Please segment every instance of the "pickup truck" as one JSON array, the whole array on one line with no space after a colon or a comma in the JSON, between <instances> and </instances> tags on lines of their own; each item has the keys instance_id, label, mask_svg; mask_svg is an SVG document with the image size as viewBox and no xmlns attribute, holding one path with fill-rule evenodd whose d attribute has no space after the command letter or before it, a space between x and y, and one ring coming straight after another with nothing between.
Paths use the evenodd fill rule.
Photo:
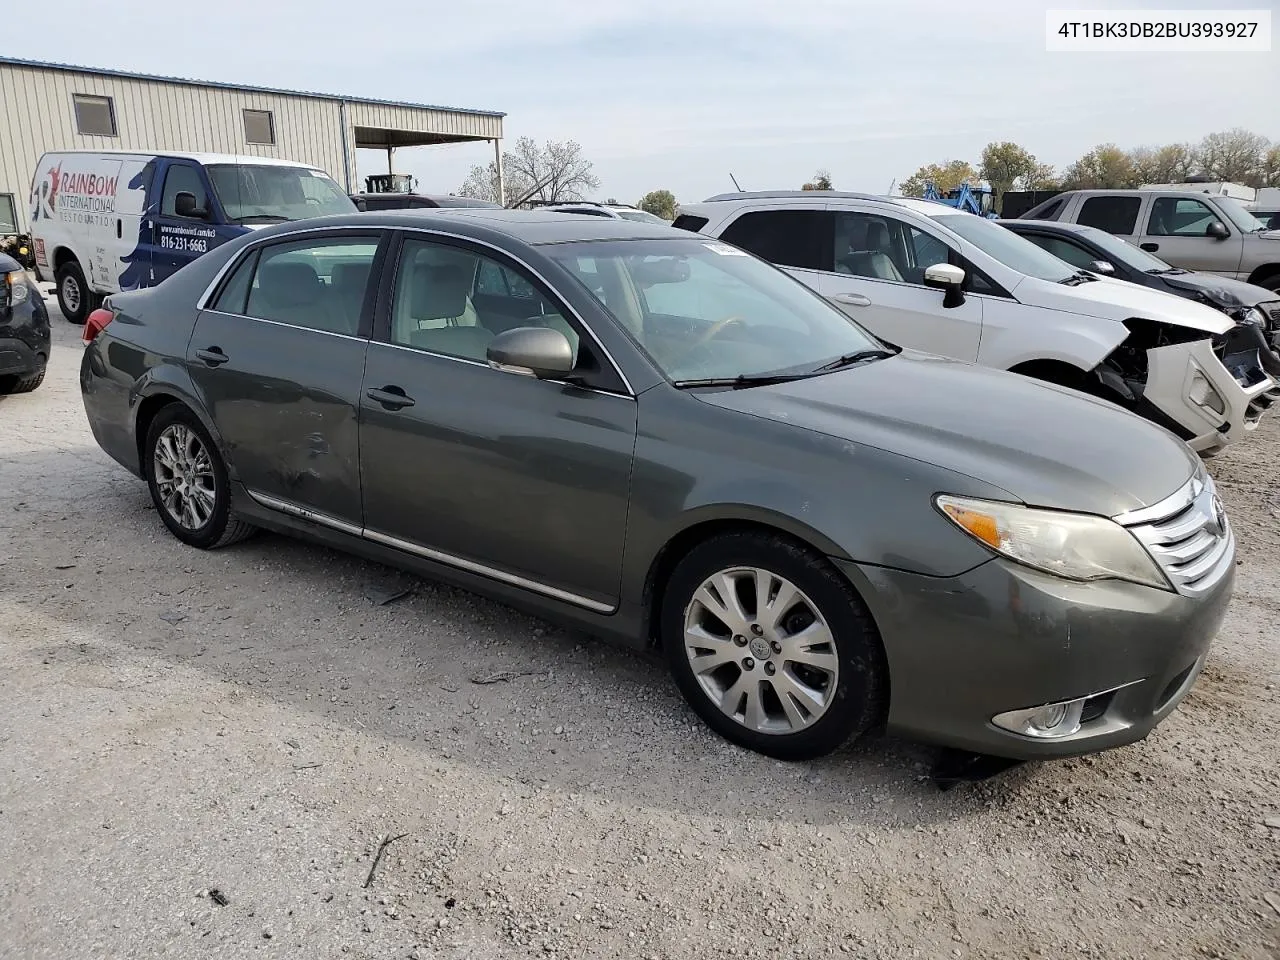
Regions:
<instances>
[{"instance_id":1,"label":"pickup truck","mask_svg":"<svg viewBox=\"0 0 1280 960\"><path fill-rule=\"evenodd\" d=\"M1125 239L1174 266L1238 280L1280 292L1280 231L1271 230L1233 198L1175 190L1140 189L1136 190L1075 190L1062 193L1028 210L1019 219L1050 220L1095 227Z\"/></svg>"}]
</instances>

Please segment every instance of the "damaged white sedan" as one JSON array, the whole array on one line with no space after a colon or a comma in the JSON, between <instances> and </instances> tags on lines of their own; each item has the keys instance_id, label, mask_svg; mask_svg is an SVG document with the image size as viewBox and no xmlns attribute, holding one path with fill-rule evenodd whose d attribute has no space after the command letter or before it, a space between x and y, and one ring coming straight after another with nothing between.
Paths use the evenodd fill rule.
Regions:
<instances>
[{"instance_id":1,"label":"damaged white sedan","mask_svg":"<svg viewBox=\"0 0 1280 960\"><path fill-rule=\"evenodd\" d=\"M675 225L720 238L777 264L827 298L875 335L896 345L1022 373L1109 399L1169 429L1207 456L1251 433L1268 407L1280 399L1280 360L1256 327L1195 301L1077 269L992 221L935 202L843 193L807 191L724 195L683 209Z\"/></svg>"}]
</instances>

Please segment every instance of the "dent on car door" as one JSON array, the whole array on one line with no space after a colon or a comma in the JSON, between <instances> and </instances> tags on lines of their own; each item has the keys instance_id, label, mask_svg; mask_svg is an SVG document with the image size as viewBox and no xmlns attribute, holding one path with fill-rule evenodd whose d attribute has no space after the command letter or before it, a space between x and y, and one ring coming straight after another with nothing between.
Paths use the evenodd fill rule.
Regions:
<instances>
[{"instance_id":1,"label":"dent on car door","mask_svg":"<svg viewBox=\"0 0 1280 960\"><path fill-rule=\"evenodd\" d=\"M199 396L217 427L235 478L263 505L295 514L304 509L336 523L358 527L362 521L358 453L358 407L372 303L370 292L382 236L375 232L329 234L268 244L244 257L217 293L213 305L200 313L188 349L187 363Z\"/></svg>"},{"instance_id":2,"label":"dent on car door","mask_svg":"<svg viewBox=\"0 0 1280 960\"><path fill-rule=\"evenodd\" d=\"M367 537L419 556L605 612L617 603L637 424L636 400L607 388L617 376L566 308L530 273L498 253L459 242L407 235L399 252L368 355L361 399L361 460ZM496 370L487 363L487 346L503 331L530 326L555 328L569 340L586 387Z\"/></svg>"},{"instance_id":3,"label":"dent on car door","mask_svg":"<svg viewBox=\"0 0 1280 960\"><path fill-rule=\"evenodd\" d=\"M832 267L820 278L820 293L864 327L893 344L968 361L976 360L982 333L983 298L968 296L959 306L943 307L943 292L923 285L927 267L957 259L949 245L931 232L880 211L853 211L833 210Z\"/></svg>"}]
</instances>

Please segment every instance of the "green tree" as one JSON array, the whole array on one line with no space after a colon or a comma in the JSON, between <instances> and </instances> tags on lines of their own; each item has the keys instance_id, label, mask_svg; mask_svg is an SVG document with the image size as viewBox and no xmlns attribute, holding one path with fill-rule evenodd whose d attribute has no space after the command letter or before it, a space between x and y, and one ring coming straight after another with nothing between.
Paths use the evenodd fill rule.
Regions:
<instances>
[{"instance_id":1,"label":"green tree","mask_svg":"<svg viewBox=\"0 0 1280 960\"><path fill-rule=\"evenodd\" d=\"M944 194L966 182L976 186L981 179L978 173L969 162L961 160L952 160L942 164L926 164L901 183L900 188L902 196L915 197L923 196L926 182L932 181L939 193Z\"/></svg>"},{"instance_id":2,"label":"green tree","mask_svg":"<svg viewBox=\"0 0 1280 960\"><path fill-rule=\"evenodd\" d=\"M1263 162L1270 145L1266 138L1241 128L1207 135L1199 145L1197 151L1202 172L1213 180L1239 183L1255 187L1259 185L1263 175Z\"/></svg>"},{"instance_id":3,"label":"green tree","mask_svg":"<svg viewBox=\"0 0 1280 960\"><path fill-rule=\"evenodd\" d=\"M1112 143L1098 145L1067 168L1063 177L1063 186L1069 189L1104 189L1131 188L1137 185L1133 164L1128 154Z\"/></svg>"},{"instance_id":4,"label":"green tree","mask_svg":"<svg viewBox=\"0 0 1280 960\"><path fill-rule=\"evenodd\" d=\"M678 205L674 195L670 190L662 189L648 192L639 202L638 207L653 215L669 221L674 220L678 212Z\"/></svg>"},{"instance_id":5,"label":"green tree","mask_svg":"<svg viewBox=\"0 0 1280 960\"><path fill-rule=\"evenodd\" d=\"M989 143L983 150L978 174L991 186L997 208L1005 192L1017 186L1022 187L1035 178L1040 165L1031 153L1016 143L1006 141Z\"/></svg>"},{"instance_id":6,"label":"green tree","mask_svg":"<svg viewBox=\"0 0 1280 960\"><path fill-rule=\"evenodd\" d=\"M507 207L516 207L532 199L554 202L581 200L585 194L598 188L601 182L592 172L592 164L582 156L580 145L575 141L547 141L540 146L530 137L521 137L516 141L512 150L503 154L503 169ZM458 191L460 196L499 202L498 180L496 163L491 162L485 166L475 165Z\"/></svg>"},{"instance_id":7,"label":"green tree","mask_svg":"<svg viewBox=\"0 0 1280 960\"><path fill-rule=\"evenodd\" d=\"M802 190L807 191L829 191L833 189L833 184L830 172L824 169L818 169L815 174L813 180L802 185Z\"/></svg>"}]
</instances>

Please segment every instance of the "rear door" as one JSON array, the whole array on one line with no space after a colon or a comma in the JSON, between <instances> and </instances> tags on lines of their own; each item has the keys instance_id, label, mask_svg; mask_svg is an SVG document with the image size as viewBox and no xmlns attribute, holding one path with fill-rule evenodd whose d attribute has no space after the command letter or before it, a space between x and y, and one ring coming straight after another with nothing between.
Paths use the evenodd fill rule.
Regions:
<instances>
[{"instance_id":1,"label":"rear door","mask_svg":"<svg viewBox=\"0 0 1280 960\"><path fill-rule=\"evenodd\" d=\"M821 206L803 209L745 208L728 224L718 230L718 237L782 268L814 290L820 292L822 275L832 269L834 216Z\"/></svg>"},{"instance_id":2,"label":"rear door","mask_svg":"<svg viewBox=\"0 0 1280 960\"><path fill-rule=\"evenodd\" d=\"M1118 236L1129 238L1137 236L1140 230L1138 223L1143 201L1141 194L1100 194L1084 197L1073 220L1078 224L1097 228Z\"/></svg>"},{"instance_id":3,"label":"rear door","mask_svg":"<svg viewBox=\"0 0 1280 960\"><path fill-rule=\"evenodd\" d=\"M1140 242L1141 247L1175 266L1190 270L1214 273L1239 280L1239 268L1244 246L1243 234L1214 208L1203 200L1188 194L1168 194L1153 197ZM1208 225L1216 221L1223 224L1229 232L1228 238L1220 239L1207 235Z\"/></svg>"},{"instance_id":4,"label":"rear door","mask_svg":"<svg viewBox=\"0 0 1280 960\"><path fill-rule=\"evenodd\" d=\"M967 361L976 360L982 333L983 298L970 296L958 307L944 308L942 291L924 285L924 272L929 266L957 261L959 256L940 236L925 228L898 218L879 205L873 209L835 209L832 213L834 227L831 271L822 273L818 290L831 302L876 335L897 345Z\"/></svg>"},{"instance_id":5,"label":"rear door","mask_svg":"<svg viewBox=\"0 0 1280 960\"><path fill-rule=\"evenodd\" d=\"M216 295L212 307L201 312L189 343L187 365L201 399L214 419L236 478L259 503L285 512L318 514L334 526L358 529L362 523L358 433L360 390L373 305L371 277L376 277L385 233L375 230L308 234L305 239L287 238L256 248L240 262Z\"/></svg>"}]
</instances>

